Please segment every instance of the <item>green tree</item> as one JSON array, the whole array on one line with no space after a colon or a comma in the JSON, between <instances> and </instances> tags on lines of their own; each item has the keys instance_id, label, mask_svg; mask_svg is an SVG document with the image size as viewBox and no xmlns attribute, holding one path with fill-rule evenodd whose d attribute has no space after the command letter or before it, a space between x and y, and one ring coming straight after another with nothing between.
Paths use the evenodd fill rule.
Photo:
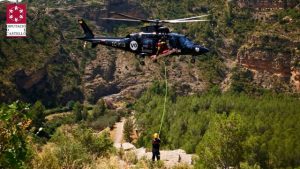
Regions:
<instances>
[{"instance_id":1,"label":"green tree","mask_svg":"<svg viewBox=\"0 0 300 169\"><path fill-rule=\"evenodd\" d=\"M109 130L103 130L100 135L95 140L92 148L96 154L102 156L106 156L110 153L114 151L113 142L110 137L110 135Z\"/></svg>"},{"instance_id":2,"label":"green tree","mask_svg":"<svg viewBox=\"0 0 300 169\"><path fill-rule=\"evenodd\" d=\"M77 121L81 121L82 119L83 106L82 105L78 100L74 105L73 107L73 111L75 114L75 120Z\"/></svg>"},{"instance_id":3,"label":"green tree","mask_svg":"<svg viewBox=\"0 0 300 169\"><path fill-rule=\"evenodd\" d=\"M235 167L239 168L239 165L242 160L243 151L242 147L242 143L245 139L246 133L243 126L243 122L240 116L234 113L231 113L228 118L225 114L220 115L216 115L209 125L209 129L204 135L203 139L197 147L197 152L201 158L200 163L206 168L224 168Z\"/></svg>"},{"instance_id":4,"label":"green tree","mask_svg":"<svg viewBox=\"0 0 300 169\"><path fill-rule=\"evenodd\" d=\"M125 141L129 142L133 141L132 140L131 136L134 128L133 120L132 122L131 118L128 118L125 123L124 125L124 129L123 134L124 132L124 137Z\"/></svg>"},{"instance_id":5,"label":"green tree","mask_svg":"<svg viewBox=\"0 0 300 169\"><path fill-rule=\"evenodd\" d=\"M106 105L104 99L100 99L97 103L93 109L93 117L96 118L100 116L103 116L105 114L106 110Z\"/></svg>"},{"instance_id":6,"label":"green tree","mask_svg":"<svg viewBox=\"0 0 300 169\"><path fill-rule=\"evenodd\" d=\"M82 114L82 118L83 120L87 120L88 114L88 108L89 107L85 106L83 108Z\"/></svg>"},{"instance_id":7,"label":"green tree","mask_svg":"<svg viewBox=\"0 0 300 169\"><path fill-rule=\"evenodd\" d=\"M26 161L27 161L32 157L30 145L28 141L28 133L27 129L32 121L28 118L28 109L29 111L28 105L18 102L16 102L10 105L4 105L0 107L0 168L13 169L20 168L24 167Z\"/></svg>"},{"instance_id":8,"label":"green tree","mask_svg":"<svg viewBox=\"0 0 300 169\"><path fill-rule=\"evenodd\" d=\"M39 101L35 102L35 103L30 110L32 118L32 122L33 126L37 127L38 128L42 126L45 121L45 107L42 103L41 101Z\"/></svg>"}]
</instances>

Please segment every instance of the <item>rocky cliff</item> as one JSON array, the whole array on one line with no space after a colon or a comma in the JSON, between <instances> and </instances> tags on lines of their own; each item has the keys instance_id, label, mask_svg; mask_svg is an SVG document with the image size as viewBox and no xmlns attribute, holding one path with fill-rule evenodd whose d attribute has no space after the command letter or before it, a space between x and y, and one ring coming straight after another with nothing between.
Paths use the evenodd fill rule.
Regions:
<instances>
[{"instance_id":1,"label":"rocky cliff","mask_svg":"<svg viewBox=\"0 0 300 169\"><path fill-rule=\"evenodd\" d=\"M131 23L120 23L104 21L98 18L112 16L110 12L115 11L143 18L147 17L154 18L167 18L171 19L193 15L197 15L210 11L212 24L169 25L177 32L182 33L191 32L189 36L198 42L206 44L212 51L206 56L201 56L195 64L189 64L189 56L183 56L171 58L167 58L168 81L178 94L184 95L202 92L211 86L218 85L225 79L226 83L222 83L222 88L230 89L231 79L231 69L235 67L226 65L225 63L235 63L253 72L253 85L270 89L299 92L300 85L299 68L299 18L296 9L269 11L267 16L273 16L267 23L256 18L261 16L259 12L240 8L238 3L232 1L224 3L217 1L201 1L201 3L187 3L181 2L177 4L173 2L167 3L163 2L111 1L78 1L74 2L62 1L56 3L39 0L34 0L28 6L28 34L32 36L27 39L14 40L6 39L0 42L0 87L0 101L9 101L20 98L26 101L33 102L37 100L42 100L44 104L51 106L65 103L71 100L87 100L95 103L99 98L113 94L129 98L136 98L150 85L157 80L164 80L164 62L153 63L147 58L145 66L141 66L135 55L125 52L100 46L95 49L88 47L84 49L83 44L73 38L83 35L77 23L77 18L85 18L96 35L125 36L131 32L136 32L141 25L135 25ZM1 36L4 36L5 30L4 20L1 20ZM1 19L6 15L0 14ZM56 101L48 104L49 100ZM185 11L181 15L178 11Z\"/></svg>"},{"instance_id":2,"label":"rocky cliff","mask_svg":"<svg viewBox=\"0 0 300 169\"><path fill-rule=\"evenodd\" d=\"M207 87L207 83L202 76L201 72L196 65L190 65L188 59L177 57L167 59L165 64L164 59L157 63L153 63L150 59L146 59L146 65L142 67L135 55L117 50L112 50L105 47L98 47L97 57L86 65L83 77L84 90L86 98L91 102L97 101L100 97L120 93L121 96L127 97L127 99L136 98L156 80L164 80L164 67L166 64L169 85L177 88L177 94L189 94L204 91Z\"/></svg>"},{"instance_id":3,"label":"rocky cliff","mask_svg":"<svg viewBox=\"0 0 300 169\"><path fill-rule=\"evenodd\" d=\"M288 91L293 92L300 92L299 87L299 70L300 52L299 48L300 44L300 39L299 29L294 29L291 22L296 22L292 21L289 23L282 24L275 23L272 28L268 29L268 32L262 31L255 32L249 36L247 41L239 50L237 56L238 64L250 70L254 73L254 81L253 81L256 85L264 87L264 88ZM287 25L290 27L288 31ZM285 26L285 32L284 29L284 24Z\"/></svg>"}]
</instances>

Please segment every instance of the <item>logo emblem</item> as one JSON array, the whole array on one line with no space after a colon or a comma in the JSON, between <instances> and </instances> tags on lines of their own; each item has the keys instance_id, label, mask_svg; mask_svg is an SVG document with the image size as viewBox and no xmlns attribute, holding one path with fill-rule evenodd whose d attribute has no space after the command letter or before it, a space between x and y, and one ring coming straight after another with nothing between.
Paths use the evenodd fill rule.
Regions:
<instances>
[{"instance_id":1,"label":"logo emblem","mask_svg":"<svg viewBox=\"0 0 300 169\"><path fill-rule=\"evenodd\" d=\"M18 23L23 22L21 21L25 18L24 15L24 10L21 8L17 6L13 6L15 7L10 7L12 8L8 9L9 13L8 12L9 18L12 22L13 20L13 23Z\"/></svg>"},{"instance_id":2,"label":"logo emblem","mask_svg":"<svg viewBox=\"0 0 300 169\"><path fill-rule=\"evenodd\" d=\"M195 49L196 52L199 52L200 50L199 46L198 48L197 46Z\"/></svg>"},{"instance_id":3,"label":"logo emblem","mask_svg":"<svg viewBox=\"0 0 300 169\"><path fill-rule=\"evenodd\" d=\"M134 51L136 51L138 48L138 43L135 41L131 41L130 44L130 49Z\"/></svg>"},{"instance_id":4,"label":"logo emblem","mask_svg":"<svg viewBox=\"0 0 300 169\"><path fill-rule=\"evenodd\" d=\"M9 37L26 37L26 4L8 4L6 10L6 20L7 32L6 36Z\"/></svg>"}]
</instances>

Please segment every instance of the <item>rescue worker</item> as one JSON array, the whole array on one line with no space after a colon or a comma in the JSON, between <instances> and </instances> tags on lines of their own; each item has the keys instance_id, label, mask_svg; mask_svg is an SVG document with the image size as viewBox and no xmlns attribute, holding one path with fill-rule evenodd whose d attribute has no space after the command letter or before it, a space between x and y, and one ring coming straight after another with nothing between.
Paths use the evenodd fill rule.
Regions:
<instances>
[{"instance_id":1,"label":"rescue worker","mask_svg":"<svg viewBox=\"0 0 300 169\"><path fill-rule=\"evenodd\" d=\"M156 56L157 56L164 51L168 49L168 46L166 41L166 37L164 36L162 36L162 37L159 41L157 45L157 51Z\"/></svg>"},{"instance_id":2,"label":"rescue worker","mask_svg":"<svg viewBox=\"0 0 300 169\"><path fill-rule=\"evenodd\" d=\"M159 56L159 54L163 53L163 52L168 50L168 46L167 43L165 35L164 37L163 35L159 41L158 40L157 46L157 50L156 55L151 56L152 60L155 61L156 61L158 56Z\"/></svg>"},{"instance_id":3,"label":"rescue worker","mask_svg":"<svg viewBox=\"0 0 300 169\"><path fill-rule=\"evenodd\" d=\"M152 155L153 153L152 157L152 161L155 161L155 156L158 162L159 159L160 161L160 151L159 153L160 143L162 141L160 141L158 133L156 133L153 135L152 146Z\"/></svg>"}]
</instances>

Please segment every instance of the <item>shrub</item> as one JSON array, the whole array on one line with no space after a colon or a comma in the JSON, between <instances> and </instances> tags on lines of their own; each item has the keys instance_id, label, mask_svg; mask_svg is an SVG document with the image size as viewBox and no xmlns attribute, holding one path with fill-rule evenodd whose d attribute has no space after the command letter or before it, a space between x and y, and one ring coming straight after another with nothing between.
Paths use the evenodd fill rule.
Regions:
<instances>
[{"instance_id":1,"label":"shrub","mask_svg":"<svg viewBox=\"0 0 300 169\"><path fill-rule=\"evenodd\" d=\"M82 118L83 120L87 120L88 116L88 107L84 106L83 109L82 114Z\"/></svg>"},{"instance_id":2,"label":"shrub","mask_svg":"<svg viewBox=\"0 0 300 169\"><path fill-rule=\"evenodd\" d=\"M102 99L100 99L95 106L93 110L93 114L92 112L94 118L96 118L105 114L106 110L106 108L105 101Z\"/></svg>"},{"instance_id":3,"label":"shrub","mask_svg":"<svg viewBox=\"0 0 300 169\"><path fill-rule=\"evenodd\" d=\"M95 166L91 163L95 160L95 158L107 156L114 151L113 143L109 136L109 131L104 131L97 135L90 129L85 128L81 126L70 126L64 125L57 130L50 140L51 142L44 146L43 151L35 157L32 163L32 167L37 169L40 168L44 169L53 168L53 169L60 168L67 168L71 169L84 168L90 166Z\"/></svg>"},{"instance_id":4,"label":"shrub","mask_svg":"<svg viewBox=\"0 0 300 169\"><path fill-rule=\"evenodd\" d=\"M123 130L125 141L129 142L133 141L132 140L131 136L134 129L134 125L132 120L130 119L132 118L128 118L125 123L124 126L124 132Z\"/></svg>"},{"instance_id":5,"label":"shrub","mask_svg":"<svg viewBox=\"0 0 300 169\"><path fill-rule=\"evenodd\" d=\"M109 136L109 132L107 131L103 131L98 135L96 136L91 129L83 128L79 128L74 131L74 135L82 144L86 146L87 150L91 153L96 155L97 156L106 156L110 153L114 151L113 147L113 143Z\"/></svg>"},{"instance_id":6,"label":"shrub","mask_svg":"<svg viewBox=\"0 0 300 169\"><path fill-rule=\"evenodd\" d=\"M73 169L78 168L82 168L86 163L90 163L92 159L92 157L88 152L86 145L84 145L75 137L71 133L74 129L67 126L62 126L64 127L59 128L56 132L51 139L55 144L54 150L54 154L57 158L59 162L59 166L63 168L69 168Z\"/></svg>"},{"instance_id":7,"label":"shrub","mask_svg":"<svg viewBox=\"0 0 300 169\"><path fill-rule=\"evenodd\" d=\"M45 130L48 134L52 135L56 130L56 129L62 125L69 124L71 124L75 122L75 116L72 114L65 114L67 115L53 117L53 119L48 121L44 124Z\"/></svg>"},{"instance_id":8,"label":"shrub","mask_svg":"<svg viewBox=\"0 0 300 169\"><path fill-rule=\"evenodd\" d=\"M137 156L134 151L127 151L129 152L125 152L125 156L123 157L125 157L125 161L126 161L132 164L136 164L138 161Z\"/></svg>"},{"instance_id":9,"label":"shrub","mask_svg":"<svg viewBox=\"0 0 300 169\"><path fill-rule=\"evenodd\" d=\"M81 168L83 167L85 163L90 163L92 159L92 155L88 154L86 147L76 140L71 139L67 137L62 137L59 143L60 144L57 144L58 147L56 151L55 152L55 156L59 159L59 163L62 168Z\"/></svg>"},{"instance_id":10,"label":"shrub","mask_svg":"<svg viewBox=\"0 0 300 169\"><path fill-rule=\"evenodd\" d=\"M74 107L75 103L75 101L71 100L72 101L68 101L68 104L67 102L66 106L68 109L72 109Z\"/></svg>"},{"instance_id":11,"label":"shrub","mask_svg":"<svg viewBox=\"0 0 300 169\"><path fill-rule=\"evenodd\" d=\"M97 158L93 163L85 167L85 169L95 168L96 169L119 169L120 165L119 167L119 159L118 161L117 157L113 156L111 157Z\"/></svg>"},{"instance_id":12,"label":"shrub","mask_svg":"<svg viewBox=\"0 0 300 169\"><path fill-rule=\"evenodd\" d=\"M81 103L77 101L74 105L73 108L73 112L75 113L75 117L76 121L81 121L82 119L83 106L80 104Z\"/></svg>"},{"instance_id":13,"label":"shrub","mask_svg":"<svg viewBox=\"0 0 300 169\"><path fill-rule=\"evenodd\" d=\"M118 116L109 114L106 114L106 115L98 117L96 120L88 123L88 126L91 127L96 130L101 130L107 127L108 127L112 128L115 123L117 122L118 118Z\"/></svg>"},{"instance_id":14,"label":"shrub","mask_svg":"<svg viewBox=\"0 0 300 169\"><path fill-rule=\"evenodd\" d=\"M184 163L185 164L178 164L172 167L172 169L191 169L193 168L189 165Z\"/></svg>"},{"instance_id":15,"label":"shrub","mask_svg":"<svg viewBox=\"0 0 300 169\"><path fill-rule=\"evenodd\" d=\"M134 169L139 169L143 168L152 169L165 169L166 167L164 166L164 162L162 160L158 161L157 160L154 164L152 161L153 160L149 160L145 158L141 158L133 168Z\"/></svg>"},{"instance_id":16,"label":"shrub","mask_svg":"<svg viewBox=\"0 0 300 169\"><path fill-rule=\"evenodd\" d=\"M59 162L59 160L54 151L53 147L52 148L48 146L49 147L45 147L43 151L37 155L35 157L32 162L32 166L30 166L34 169L59 169L61 168ZM51 145L53 146L55 145Z\"/></svg>"},{"instance_id":17,"label":"shrub","mask_svg":"<svg viewBox=\"0 0 300 169\"><path fill-rule=\"evenodd\" d=\"M113 142L110 137L110 134L108 130L104 130L106 131L102 131L94 143L93 148L96 153L101 156L107 156L109 153L114 152Z\"/></svg>"}]
</instances>

